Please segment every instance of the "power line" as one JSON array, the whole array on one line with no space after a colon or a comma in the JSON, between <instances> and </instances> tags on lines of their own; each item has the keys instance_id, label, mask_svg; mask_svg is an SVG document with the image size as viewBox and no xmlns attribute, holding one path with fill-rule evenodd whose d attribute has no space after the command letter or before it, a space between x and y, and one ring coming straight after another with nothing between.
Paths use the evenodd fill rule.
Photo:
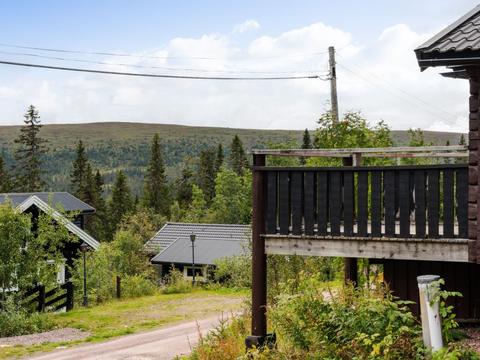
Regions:
<instances>
[{"instance_id":1,"label":"power line","mask_svg":"<svg viewBox=\"0 0 480 360\"><path fill-rule=\"evenodd\" d=\"M23 56L70 62L75 62L113 66L121 66L138 68L157 69L172 71L187 71L192 72L215 73L227 73L240 74L244 73L261 74L293 74L320 73L320 70L284 71L263 71L241 70L219 70L205 69L187 68L169 67L149 65L117 63L71 58L66 58L54 56L50 56L31 53L12 52L6 51L0 51L0 54L8 55ZM326 74L328 71L322 71Z\"/></svg>"},{"instance_id":2,"label":"power line","mask_svg":"<svg viewBox=\"0 0 480 360\"><path fill-rule=\"evenodd\" d=\"M46 69L67 71L91 73L114 75L118 75L140 77L165 78L176 79L206 80L240 80L245 81L268 80L285 80L308 79L319 79L323 80L320 76L316 75L304 76L290 76L268 77L225 77L191 76L181 75L159 74L138 73L124 72L111 71L65 67L46 65L26 63L15 62L0 60L0 64L25 67L40 68Z\"/></svg>"},{"instance_id":3,"label":"power line","mask_svg":"<svg viewBox=\"0 0 480 360\"><path fill-rule=\"evenodd\" d=\"M374 86L380 87L381 88L389 93L393 96L400 99L405 101L426 111L433 115L440 117L447 122L454 124L453 120L440 115L440 113L436 113L426 107L422 106L418 103L413 102L410 100L404 97L400 97L397 93L392 92L390 88L386 86L383 86L379 84L372 81L366 77L363 76L348 68L344 65L341 63L336 62L338 65L347 71L368 83ZM437 109L435 108L435 110L439 110Z\"/></svg>"},{"instance_id":4,"label":"power line","mask_svg":"<svg viewBox=\"0 0 480 360\"><path fill-rule=\"evenodd\" d=\"M186 60L190 59L195 60L226 60L223 58L212 57L184 56L163 56L141 55L125 53L120 53L101 51L87 51L64 49L54 48L34 47L19 45L0 43L0 46L4 47L24 49L49 52L66 53L90 55L112 56L140 58L163 59L169 59ZM230 60L260 60L279 59L301 57L312 57L327 54L329 51L320 51L322 52L317 52L301 54L296 54L284 56L247 57L230 57Z\"/></svg>"}]
</instances>

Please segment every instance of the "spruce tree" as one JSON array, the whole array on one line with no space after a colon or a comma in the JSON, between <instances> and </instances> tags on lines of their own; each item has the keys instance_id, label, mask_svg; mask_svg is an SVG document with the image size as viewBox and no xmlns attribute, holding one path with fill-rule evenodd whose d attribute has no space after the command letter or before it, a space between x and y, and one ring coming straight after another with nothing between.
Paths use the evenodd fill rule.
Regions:
<instances>
[{"instance_id":1,"label":"spruce tree","mask_svg":"<svg viewBox=\"0 0 480 360\"><path fill-rule=\"evenodd\" d=\"M238 136L239 135L235 135L232 141L230 148L230 165L231 169L241 176L243 175L244 170L248 165L245 153L242 142Z\"/></svg>"},{"instance_id":2,"label":"spruce tree","mask_svg":"<svg viewBox=\"0 0 480 360\"><path fill-rule=\"evenodd\" d=\"M304 132L303 135L303 139L301 148L304 149L310 149L312 148L312 144L310 134L307 128ZM306 163L306 161L305 157L301 157L300 159L300 163L303 165L307 164Z\"/></svg>"},{"instance_id":3,"label":"spruce tree","mask_svg":"<svg viewBox=\"0 0 480 360\"><path fill-rule=\"evenodd\" d=\"M71 179L71 188L74 195L84 201L88 202L86 198L88 190L90 190L86 187L92 184L87 184L89 180L88 177L93 177L93 173L89 175L88 171L92 172L88 160L82 140L79 140L76 149L76 157L73 163L73 169L70 175Z\"/></svg>"},{"instance_id":4,"label":"spruce tree","mask_svg":"<svg viewBox=\"0 0 480 360\"><path fill-rule=\"evenodd\" d=\"M32 192L45 190L46 183L43 178L43 171L41 165L42 157L47 152L46 141L38 135L42 126L40 123L40 117L38 112L34 106L31 104L24 116L24 121L25 125L21 128L19 137L15 141L17 147L14 153L14 157L16 161L15 168L15 187L17 191Z\"/></svg>"},{"instance_id":5,"label":"spruce tree","mask_svg":"<svg viewBox=\"0 0 480 360\"><path fill-rule=\"evenodd\" d=\"M464 134L461 134L461 136L458 144L461 145L466 145L465 137Z\"/></svg>"},{"instance_id":6,"label":"spruce tree","mask_svg":"<svg viewBox=\"0 0 480 360\"><path fill-rule=\"evenodd\" d=\"M11 189L11 180L6 168L6 165L4 161L2 156L0 156L0 193L5 193L10 191Z\"/></svg>"},{"instance_id":7,"label":"spruce tree","mask_svg":"<svg viewBox=\"0 0 480 360\"><path fill-rule=\"evenodd\" d=\"M112 239L118 225L122 219L124 215L128 214L132 210L133 204L133 199L129 188L127 183L127 179L123 171L118 171L115 182L112 189L112 193L111 198L108 205L108 209L110 217L110 227L108 237L110 239Z\"/></svg>"},{"instance_id":8,"label":"spruce tree","mask_svg":"<svg viewBox=\"0 0 480 360\"><path fill-rule=\"evenodd\" d=\"M176 179L175 184L176 194L175 198L179 205L181 209L186 209L190 204L192 200L193 173L191 169L186 165L184 165L180 177Z\"/></svg>"},{"instance_id":9,"label":"spruce tree","mask_svg":"<svg viewBox=\"0 0 480 360\"><path fill-rule=\"evenodd\" d=\"M168 216L170 205L169 189L166 178L164 161L160 143L160 139L158 134L155 134L151 146L151 154L149 166L145 177L144 192L144 201L145 205L155 210L155 212L165 216Z\"/></svg>"},{"instance_id":10,"label":"spruce tree","mask_svg":"<svg viewBox=\"0 0 480 360\"><path fill-rule=\"evenodd\" d=\"M218 173L223 164L224 160L224 153L222 144L218 144L216 157L215 162L215 172Z\"/></svg>"},{"instance_id":11,"label":"spruce tree","mask_svg":"<svg viewBox=\"0 0 480 360\"><path fill-rule=\"evenodd\" d=\"M198 171L197 178L197 185L202 191L205 197L205 201L209 204L215 195L215 178L216 174L215 169L215 149L209 149L201 151L199 159Z\"/></svg>"}]
</instances>

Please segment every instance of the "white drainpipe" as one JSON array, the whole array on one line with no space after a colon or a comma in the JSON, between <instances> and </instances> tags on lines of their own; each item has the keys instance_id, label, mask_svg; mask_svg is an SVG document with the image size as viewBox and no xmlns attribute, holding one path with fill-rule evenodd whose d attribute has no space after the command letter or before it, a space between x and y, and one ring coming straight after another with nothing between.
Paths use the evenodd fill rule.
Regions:
<instances>
[{"instance_id":1,"label":"white drainpipe","mask_svg":"<svg viewBox=\"0 0 480 360\"><path fill-rule=\"evenodd\" d=\"M426 347L431 348L434 352L444 347L443 346L441 323L441 318L439 312L439 302L437 301L433 303L431 301L439 290L438 286L432 286L432 284L440 279L440 276L436 275L423 275L417 277L419 292L423 340Z\"/></svg>"}]
</instances>

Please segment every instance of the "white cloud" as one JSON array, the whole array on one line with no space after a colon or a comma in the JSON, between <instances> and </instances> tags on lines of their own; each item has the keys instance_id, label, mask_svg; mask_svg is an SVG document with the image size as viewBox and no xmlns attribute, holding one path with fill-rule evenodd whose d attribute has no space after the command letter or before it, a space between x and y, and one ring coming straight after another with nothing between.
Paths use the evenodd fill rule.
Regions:
<instances>
[{"instance_id":1,"label":"white cloud","mask_svg":"<svg viewBox=\"0 0 480 360\"><path fill-rule=\"evenodd\" d=\"M411 127L450 131L467 130L467 81L447 79L438 75L439 70L431 69L420 73L413 50L431 34L417 34L404 24L395 25L385 29L372 44L358 44L352 34L323 23L316 23L272 36L259 36L241 48L226 34L207 34L194 38L177 37L161 48L147 50L139 55L157 56L161 58L108 58L108 62L160 67L156 69L141 69L111 65L106 68L122 71L130 71L198 75L233 76L244 75L261 76L257 73L239 74L234 71L270 72L287 75L292 71L301 70L326 75L328 56L325 52L330 44L337 48L339 102L340 110L361 110L370 121L384 120L394 129L405 129ZM329 83L321 80L253 81L202 81L135 78L16 69L10 71L17 76L0 77L0 123L20 124L25 107L32 103L38 106L44 123L108 121L129 121L251 128L274 128L295 129L312 128L320 114L325 111L329 98ZM160 68L181 68L184 70L174 71Z\"/></svg>"},{"instance_id":2,"label":"white cloud","mask_svg":"<svg viewBox=\"0 0 480 360\"><path fill-rule=\"evenodd\" d=\"M234 33L244 33L246 32L258 30L260 28L260 24L255 20L254 19L251 19L247 20L242 23L235 25L234 29L233 30Z\"/></svg>"}]
</instances>

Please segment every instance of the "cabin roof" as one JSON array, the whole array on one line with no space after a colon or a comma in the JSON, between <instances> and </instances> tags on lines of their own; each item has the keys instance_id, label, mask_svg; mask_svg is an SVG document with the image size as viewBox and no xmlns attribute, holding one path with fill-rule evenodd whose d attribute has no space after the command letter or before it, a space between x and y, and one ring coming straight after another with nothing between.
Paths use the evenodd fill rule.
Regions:
<instances>
[{"instance_id":1,"label":"cabin roof","mask_svg":"<svg viewBox=\"0 0 480 360\"><path fill-rule=\"evenodd\" d=\"M448 26L430 39L415 49L415 51L419 65L422 71L429 67L436 66L457 66L480 65L480 5L477 6L453 23Z\"/></svg>"},{"instance_id":2,"label":"cabin roof","mask_svg":"<svg viewBox=\"0 0 480 360\"><path fill-rule=\"evenodd\" d=\"M72 211L79 212L83 214L94 213L96 209L69 193L67 192L31 192L29 193L0 193L0 204L9 201L16 207L27 200L29 197L35 196L44 202L65 211Z\"/></svg>"},{"instance_id":3,"label":"cabin roof","mask_svg":"<svg viewBox=\"0 0 480 360\"><path fill-rule=\"evenodd\" d=\"M162 249L152 260L153 263L169 263L188 264L192 262L192 251L190 237L192 233L196 235L195 246L195 263L205 265L213 265L216 260L221 258L244 254L247 250L249 240L251 236L251 229L249 225L229 224L199 224L177 223L167 223L146 245L146 249L152 249L157 245L157 250Z\"/></svg>"}]
</instances>

